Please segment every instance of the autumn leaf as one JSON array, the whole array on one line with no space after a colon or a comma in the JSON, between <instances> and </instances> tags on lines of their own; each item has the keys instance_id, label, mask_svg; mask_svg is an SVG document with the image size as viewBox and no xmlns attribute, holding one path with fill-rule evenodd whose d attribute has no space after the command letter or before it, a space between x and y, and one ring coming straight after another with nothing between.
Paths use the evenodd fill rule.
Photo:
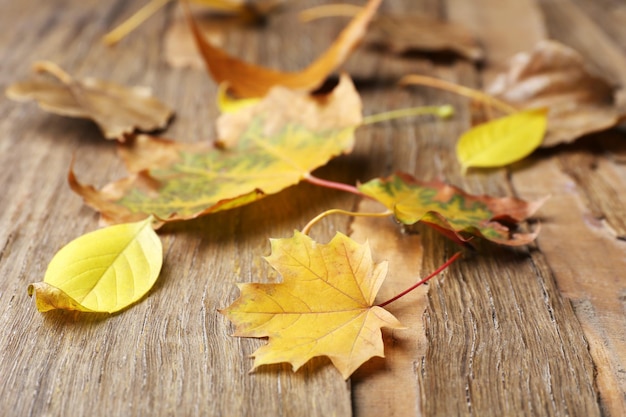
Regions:
<instances>
[{"instance_id":1,"label":"autumn leaf","mask_svg":"<svg viewBox=\"0 0 626 417\"><path fill-rule=\"evenodd\" d=\"M55 309L113 313L127 307L141 298L149 291L158 277L162 264L162 244L151 225L153 218L149 218L140 222L116 225L86 234L72 241L61 249L53 258L48 266L43 282L31 284L28 288L29 295L35 295L38 310L44 312Z\"/></svg>"},{"instance_id":2,"label":"autumn leaf","mask_svg":"<svg viewBox=\"0 0 626 417\"><path fill-rule=\"evenodd\" d=\"M540 146L545 134L547 123L547 109L542 108L523 111L477 125L464 133L456 144L457 156L464 172L470 167L498 167L507 165L522 159L527 156Z\"/></svg>"},{"instance_id":3,"label":"autumn leaf","mask_svg":"<svg viewBox=\"0 0 626 417\"><path fill-rule=\"evenodd\" d=\"M44 79L15 83L6 90L7 97L18 101L36 100L41 108L53 113L66 116L91 119L97 124L106 138L123 140L125 135L137 130L146 132L164 128L174 112L164 104L152 97L146 88L136 87L131 88L105 81L89 78L77 81L52 62L42 61L34 64L34 70L52 75L55 79Z\"/></svg>"},{"instance_id":4,"label":"autumn leaf","mask_svg":"<svg viewBox=\"0 0 626 417\"><path fill-rule=\"evenodd\" d=\"M222 311L236 326L235 337L268 337L268 343L254 352L254 369L262 365L286 362L291 364L295 371L312 358L327 355L346 380L362 364L373 356L384 357L381 327L397 329L403 328L399 321L383 308L373 305L377 293L385 278L387 263L374 264L368 244L360 245L339 232L328 244L319 244L297 230L292 238L271 240L272 253L266 260L283 276L283 282L276 284L239 284L240 296L232 305Z\"/></svg>"},{"instance_id":5,"label":"autumn leaf","mask_svg":"<svg viewBox=\"0 0 626 417\"><path fill-rule=\"evenodd\" d=\"M330 73L343 63L361 40L365 33L368 24L376 12L382 0L370 0L339 35L335 42L316 60L301 72L283 72L262 67L244 62L208 42L205 38L191 14L187 13L188 21L199 51L203 58L209 72L217 83L227 82L234 93L241 97L263 97L274 86L280 85L291 89L298 90L312 91L321 85Z\"/></svg>"},{"instance_id":6,"label":"autumn leaf","mask_svg":"<svg viewBox=\"0 0 626 417\"><path fill-rule=\"evenodd\" d=\"M359 186L359 190L364 194L378 201L391 210L399 221L408 225L423 222L433 227L457 242L468 242L471 235L478 236L500 244L515 246L527 244L534 240L538 232L530 233L512 233L508 225L515 224L524 220L532 215L545 201L545 198L531 203L512 197L499 198L483 195L471 195L456 187L436 181L430 182L422 182L405 173L397 173L385 179L375 179Z\"/></svg>"},{"instance_id":7,"label":"autumn leaf","mask_svg":"<svg viewBox=\"0 0 626 417\"><path fill-rule=\"evenodd\" d=\"M71 171L69 177L71 188L83 197L86 203L100 212L104 220L115 223L140 219L152 214L165 221L190 219L198 216L247 204L297 183L308 177L311 171L323 165L337 155L350 152L354 143L354 129L361 121L361 105L359 96L349 78L343 76L338 86L328 96L316 97L291 91L282 87L276 87L259 103L236 112L223 115L219 123L225 149L221 150L206 144L184 144L143 135L119 148L129 170L135 175L110 184L99 191L90 186L80 184Z\"/></svg>"},{"instance_id":8,"label":"autumn leaf","mask_svg":"<svg viewBox=\"0 0 626 417\"><path fill-rule=\"evenodd\" d=\"M414 51L434 52L449 51L474 61L481 61L484 56L483 52L475 38L467 28L457 23L447 22L427 16L414 14L403 15L381 14L372 22L371 28L365 39L369 42L387 45L393 52L402 53Z\"/></svg>"},{"instance_id":9,"label":"autumn leaf","mask_svg":"<svg viewBox=\"0 0 626 417\"><path fill-rule=\"evenodd\" d=\"M573 49L554 41L540 41L532 52L517 54L511 61L508 71L499 75L487 89L488 93L511 104L523 109L549 107L547 134L541 146L547 147L570 142L584 135L613 127L621 121L626 120L626 109L616 107L615 91L608 82L589 73L585 66L583 58Z\"/></svg>"},{"instance_id":10,"label":"autumn leaf","mask_svg":"<svg viewBox=\"0 0 626 417\"><path fill-rule=\"evenodd\" d=\"M416 51L427 52L452 52L474 61L481 61L484 55L481 48L469 29L455 22L448 22L425 15L417 14L397 14L379 13L373 19L363 41L376 45L383 45L398 54ZM339 16L354 16L362 10L360 6L349 4L326 4L307 9L299 14L300 21L309 22L322 17Z\"/></svg>"}]
</instances>

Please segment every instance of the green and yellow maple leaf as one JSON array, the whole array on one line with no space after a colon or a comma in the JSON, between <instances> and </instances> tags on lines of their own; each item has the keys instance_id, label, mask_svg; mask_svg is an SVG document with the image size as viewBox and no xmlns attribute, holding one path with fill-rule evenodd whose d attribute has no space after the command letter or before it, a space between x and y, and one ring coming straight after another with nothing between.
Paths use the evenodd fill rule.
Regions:
<instances>
[{"instance_id":1,"label":"green and yellow maple leaf","mask_svg":"<svg viewBox=\"0 0 626 417\"><path fill-rule=\"evenodd\" d=\"M440 182L422 182L405 173L397 173L385 179L375 179L359 186L359 190L366 195L380 202L395 213L397 220L408 225L423 222L433 227L454 240L466 243L471 235L483 237L491 241L511 246L529 244L537 235L538 231L531 233L513 233L507 225L518 223L529 217L544 203L545 199L529 202L513 197L498 198L485 195L471 195L456 187Z\"/></svg>"},{"instance_id":2,"label":"green and yellow maple leaf","mask_svg":"<svg viewBox=\"0 0 626 417\"><path fill-rule=\"evenodd\" d=\"M377 293L385 278L387 267L386 263L375 264L372 260L370 248L367 244L361 245L339 232L328 244L319 244L297 230L292 238L271 240L272 252L266 260L283 276L284 282L276 284L239 284L241 295L232 305L222 311L236 326L235 337L269 337L268 343L254 352L254 368L268 364L287 362L296 370L313 357L327 355L346 380L362 363L374 356L384 356L381 327L399 329L403 327L397 319L383 308L373 305Z\"/></svg>"},{"instance_id":3,"label":"green and yellow maple leaf","mask_svg":"<svg viewBox=\"0 0 626 417\"><path fill-rule=\"evenodd\" d=\"M244 205L298 183L309 175L311 171L325 164L334 156L352 151L354 140L354 131L361 121L361 104L359 96L349 78L343 76L340 83L328 96L316 98L277 86L269 95L258 103L235 113L224 114L218 122L222 149L200 144L185 144L141 135L120 148L127 167L135 175L108 185L101 190L79 183L71 170L68 178L72 189L83 197L86 203L102 213L103 220L114 223L137 220L152 214L164 221L191 219L201 215Z\"/></svg>"}]
</instances>

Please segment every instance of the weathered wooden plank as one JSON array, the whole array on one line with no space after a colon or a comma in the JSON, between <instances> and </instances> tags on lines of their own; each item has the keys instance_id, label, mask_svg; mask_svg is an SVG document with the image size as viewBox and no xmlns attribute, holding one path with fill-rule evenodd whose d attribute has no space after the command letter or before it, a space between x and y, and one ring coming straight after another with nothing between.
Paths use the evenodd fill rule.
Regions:
<instances>
[{"instance_id":1,"label":"weathered wooden plank","mask_svg":"<svg viewBox=\"0 0 626 417\"><path fill-rule=\"evenodd\" d=\"M539 238L539 243L561 291L574 301L576 314L581 323L597 373L597 382L603 412L609 415L624 415L624 386L619 370L623 367L624 357L619 346L623 345L622 332L613 327L614 323L623 329L623 310L620 316L616 307L608 308L600 301L603 297L588 296L579 298L571 295L567 289L577 285L583 286L590 275L598 274L592 266L594 254L610 264L606 271L617 271L621 269L619 250L613 251L607 258L606 245L611 246L617 242L604 242L600 245L584 245L591 238L590 231L583 227L573 227L583 219L590 219L585 208L564 199L552 206L553 201L542 212L554 231L559 224L573 233L567 237L562 228L559 233L546 233L545 227ZM610 190L622 187L615 175L605 175L614 171L608 162L610 151L603 154L593 153L593 149L586 148L587 153L577 153L578 158L602 158L596 164L582 165L576 157L555 155L544 163L522 171L514 171L512 177L516 191L523 195L557 194L556 198L560 196L558 183L553 183L545 178L558 178L560 170L567 169L576 172L582 186L582 192L588 194L589 208L608 213L618 230L620 224L618 203L611 203L620 198ZM569 2L541 2L542 10L546 15L546 22L551 34L559 34L557 38L573 46L571 40L576 39L576 46L585 46L585 55L593 57L593 62L599 63L596 68L610 69L614 79L620 79L616 74L623 58L609 39ZM613 301L608 304L615 304L617 295L623 292L623 285L611 278L614 273L608 273L606 285L611 289ZM586 273L581 274L581 269L575 267L566 271L556 265L579 263ZM615 218L607 205L616 208ZM603 170L593 169L599 163ZM616 59L608 58L603 51L610 51L606 54ZM580 252L583 245L588 248ZM599 317L608 317L606 321Z\"/></svg>"},{"instance_id":2,"label":"weathered wooden plank","mask_svg":"<svg viewBox=\"0 0 626 417\"><path fill-rule=\"evenodd\" d=\"M552 197L541 211L543 220L541 234L538 240L538 246L554 274L560 291L571 300L577 316L581 323L595 365L596 381L604 414L610 416L620 416L624 414L624 388L623 367L626 360L624 329L626 325L623 296L624 286L620 271L624 271L624 242L617 240L611 230L593 216L583 190L550 158L537 157L524 169L517 171L513 178L516 189L521 193L551 193Z\"/></svg>"},{"instance_id":3,"label":"weathered wooden plank","mask_svg":"<svg viewBox=\"0 0 626 417\"><path fill-rule=\"evenodd\" d=\"M615 238L624 234L623 191L625 180L623 168L615 158L620 154L621 147L614 133L605 133L586 138L565 149L558 150L557 168L540 163L540 169L524 171L523 178L536 182L533 190L553 193L561 201L554 202L546 216L555 220L539 238L539 244L548 262L555 272L558 286L572 301L588 342L597 372L597 384L604 413L611 416L626 415L626 379L623 372L626 362L624 330L626 326L623 297L626 287L618 272L623 269L623 254L626 247ZM614 22L620 16L613 13L624 6L619 3L574 2L565 0L556 2L541 1L541 7L545 14L551 36L576 49L586 58L589 65L620 86L626 85L626 58L619 37L625 30ZM599 20L599 5L606 14L606 21ZM528 187L516 181L516 188ZM537 180L550 177L548 182ZM571 207L579 208L572 212Z\"/></svg>"},{"instance_id":4,"label":"weathered wooden plank","mask_svg":"<svg viewBox=\"0 0 626 417\"><path fill-rule=\"evenodd\" d=\"M547 33L542 14L540 10L533 1L506 2L506 4L496 0L479 0L475 1L451 0L446 0L448 18L453 22L458 22L470 28L479 38L481 43L485 49L487 66L493 71L502 70L507 61L513 54L531 49L534 44L540 40L545 38ZM489 70L483 77L488 81L491 76Z\"/></svg>"},{"instance_id":5,"label":"weathered wooden plank","mask_svg":"<svg viewBox=\"0 0 626 417\"><path fill-rule=\"evenodd\" d=\"M359 416L411 416L420 415L418 388L416 373L417 362L426 348L426 340L420 313L425 309L427 301L427 285L410 295L391 304L386 308L399 318L406 329L384 332L385 350L385 358L375 358L363 365L351 378L355 412ZM403 234L398 225L389 218L371 218L359 217L351 224L352 238L359 242L368 241L377 260L387 261L389 266L387 278L379 293L377 300L383 302L398 294L419 280L418 273L421 269L422 253L421 235L413 234ZM371 201L364 200L358 207L361 213L382 211L380 205Z\"/></svg>"},{"instance_id":6,"label":"weathered wooden plank","mask_svg":"<svg viewBox=\"0 0 626 417\"><path fill-rule=\"evenodd\" d=\"M574 0L574 2L585 14L591 18L598 27L602 28L606 35L613 39L617 46L621 46L623 51L626 44L626 4L619 0L598 0L594 1L580 0Z\"/></svg>"},{"instance_id":7,"label":"weathered wooden plank","mask_svg":"<svg viewBox=\"0 0 626 417\"><path fill-rule=\"evenodd\" d=\"M31 104L26 106L0 99L0 164L0 189L4 190L0 202L0 322L5 330L0 336L0 410L11 410L11 415L186 415L351 415L350 394L346 382L324 360L295 373L283 366L268 367L248 375L252 362L248 357L263 341L231 338L232 326L217 312L236 297L235 282L277 279L260 257L269 251L268 237L287 236L328 205L342 207L353 199L305 185L245 208L166 228L162 233L166 252L165 267L158 283L146 299L126 311L108 318L56 313L41 315L26 294L27 283L41 279L47 263L62 244L97 227L97 216L69 191L65 178L73 152L77 153L76 169L82 180L101 184L124 175L112 143L106 143L91 123L47 115ZM110 49L99 44L99 37L144 1L17 2L1 1L0 25L5 28L0 35L2 58L1 87L29 74L32 60L48 58L81 76L96 75L122 83L151 85L158 96L178 110L178 117L167 135L184 140L201 140L213 136L215 87L203 72L171 70L162 63L162 38L173 7L156 15L116 48ZM265 29L246 29L234 33L227 46L246 57L285 67L301 67L327 44L328 39L311 37L309 49L301 50L279 33L295 33L298 23L290 16ZM333 218L317 236L329 240L333 231L346 225ZM327 22L329 38L341 28L341 22ZM266 49L265 36L274 47Z\"/></svg>"},{"instance_id":8,"label":"weathered wooden plank","mask_svg":"<svg viewBox=\"0 0 626 417\"><path fill-rule=\"evenodd\" d=\"M599 415L593 376L594 369L582 331L570 306L559 294L550 271L536 265L545 262L538 253L507 249L484 244L474 258L463 261L430 286L429 307L424 320L429 342L428 349L419 369L421 396L424 415L566 415L574 410L582 416ZM458 182L477 193L506 194L510 186L503 172L474 172ZM424 237L424 271L432 270L455 250L429 231ZM455 177L456 168L449 162L446 176ZM448 139L449 155L453 155L454 139Z\"/></svg>"},{"instance_id":9,"label":"weathered wooden plank","mask_svg":"<svg viewBox=\"0 0 626 417\"><path fill-rule=\"evenodd\" d=\"M406 120L359 128L355 153L332 162L318 175L351 184L402 169L425 179L442 178L476 192L527 197L555 196L540 213L544 225L536 248L511 250L483 244L476 256L464 259L428 287L389 307L410 329L385 334L387 359L373 359L352 378L355 415L607 415L625 415L623 369L626 362L624 327L623 242L616 240L607 226L623 222L622 196L626 179L620 138L601 136L591 150L584 144L545 153L511 170L476 171L462 178L454 157L455 139L470 125L467 100L427 88L396 89L395 81L409 72L429 74L467 85L480 85L515 52L530 48L547 30L564 41L571 35L564 22L582 21L573 0L536 7L535 1L455 0L383 3L385 10L425 12L468 24L479 35L489 54L485 72L462 61L432 61L424 57L396 57L377 50L361 49L346 66L363 94L366 114L414 105L452 103L459 111L454 121ZM349 415L351 411L349 387L323 359L294 374L284 366L267 367L249 375L250 355L263 341L230 338L231 325L215 311L236 297L235 282L273 280L279 278L259 256L269 253L268 237L285 237L327 208L374 210L352 197L303 184L248 207L168 227L161 233L166 250L166 267L155 289L141 303L114 317L94 317L57 313L40 315L24 292L27 284L42 277L47 262L63 243L96 227L96 216L69 191L64 179L73 151L77 152L76 168L82 180L99 184L124 175L111 143L103 142L93 124L46 115L31 105L18 105L0 99L0 210L0 322L6 330L0 336L0 408L21 415ZM163 37L176 9L172 4L115 49L105 48L97 42L99 36L143 2L15 2L0 0L0 27L15 29L0 33L0 88L28 72L32 60L48 57L81 76L94 75L130 84L148 84L179 113L167 135L186 141L213 137L215 87L203 72L171 69L164 64ZM332 40L345 19L326 19L306 25L297 22L291 9L270 19L264 28L238 28L224 35L226 48L246 59L282 69L301 69ZM390 277L380 293L381 300L413 283L419 269L426 275L457 249L429 230L419 229L420 235L402 235L391 222L359 220L351 224L356 240L371 236L375 259L393 261ZM612 17L607 37L597 19L601 12L575 0L597 23L581 25L600 46L585 41L587 57L610 51L595 67L619 80L620 52L613 41L622 33ZM348 231L349 220L339 216L326 219L311 232L319 241L328 241L335 230ZM298 2L302 8L323 1Z\"/></svg>"},{"instance_id":10,"label":"weathered wooden plank","mask_svg":"<svg viewBox=\"0 0 626 417\"><path fill-rule=\"evenodd\" d=\"M591 211L590 216L600 222L606 222L606 226L611 230L616 238L626 239L626 198L620 191L626 185L612 162L605 157L606 147L601 147L594 143L600 135L596 135L580 141L569 149L561 152L558 159L562 172L576 182L577 186L585 198L585 204Z\"/></svg>"},{"instance_id":11,"label":"weathered wooden plank","mask_svg":"<svg viewBox=\"0 0 626 417\"><path fill-rule=\"evenodd\" d=\"M594 365L589 354L583 333L569 304L559 293L552 275L540 253L508 250L483 245L480 253L474 258L451 268L444 282L438 280L431 287L425 325L430 343L420 369L422 400L425 415L600 415L594 384ZM534 2L505 2L473 1L471 5L472 14L454 7L460 2L448 2L448 14L451 19L470 25L487 46L488 65L483 77L488 78L514 53L526 49L544 36L540 14ZM452 166L447 176L477 192L511 190L511 183L497 172L473 172L461 180L454 173L457 168ZM425 246L425 266L431 270L452 249ZM450 154L453 150L454 139L448 139ZM518 18L525 15L524 23ZM518 13L506 13L515 9Z\"/></svg>"},{"instance_id":12,"label":"weathered wooden plank","mask_svg":"<svg viewBox=\"0 0 626 417\"><path fill-rule=\"evenodd\" d=\"M618 85L626 86L626 57L624 43L620 44L620 39L615 40L612 36L606 33L605 24L613 30L614 35L619 33L624 36L624 27L618 33L613 19L609 19L605 22L592 20L589 10L594 2L589 1L584 11L574 2L570 0L542 0L540 4L548 22L549 33L551 37L560 41L575 49L588 59L588 64L602 75Z\"/></svg>"}]
</instances>

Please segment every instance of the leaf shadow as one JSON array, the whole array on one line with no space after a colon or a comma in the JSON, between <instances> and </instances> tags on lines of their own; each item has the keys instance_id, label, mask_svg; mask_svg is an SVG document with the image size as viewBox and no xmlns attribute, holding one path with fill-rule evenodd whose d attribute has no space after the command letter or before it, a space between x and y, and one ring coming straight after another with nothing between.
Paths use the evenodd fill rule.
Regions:
<instances>
[{"instance_id":1,"label":"leaf shadow","mask_svg":"<svg viewBox=\"0 0 626 417\"><path fill-rule=\"evenodd\" d=\"M352 383L356 385L361 384L367 384L367 381L377 375L387 374L393 371L389 366L388 360L384 357L375 356L365 362L352 374L351 379ZM394 336L394 332L385 330L383 332L383 341L385 354L388 358L395 355L408 358L411 352L414 348L414 341L410 341L417 335L408 335L404 338L399 338Z\"/></svg>"},{"instance_id":2,"label":"leaf shadow","mask_svg":"<svg viewBox=\"0 0 626 417\"><path fill-rule=\"evenodd\" d=\"M466 61L474 64L477 70L481 70L484 65L480 60L471 60L452 50L445 50L447 49L429 51L416 48L407 48L397 51L389 47L387 43L378 41L368 41L364 47L368 51L381 55L387 59L392 58L404 60L419 60L430 61L433 65L447 66L451 66L460 61Z\"/></svg>"},{"instance_id":3,"label":"leaf shadow","mask_svg":"<svg viewBox=\"0 0 626 417\"><path fill-rule=\"evenodd\" d=\"M43 313L44 320L49 324L66 324L81 325L81 326L94 324L103 322L112 317L118 313L125 311L128 307L114 314L106 313L80 312L81 311L54 310Z\"/></svg>"},{"instance_id":4,"label":"leaf shadow","mask_svg":"<svg viewBox=\"0 0 626 417\"><path fill-rule=\"evenodd\" d=\"M290 364L286 363L269 364L260 366L256 369L249 372L252 375L259 375L276 377L285 376L298 380L307 381L320 375L324 372L327 372L329 367L333 368L332 363L328 357L324 356L317 356L308 361L294 373Z\"/></svg>"}]
</instances>

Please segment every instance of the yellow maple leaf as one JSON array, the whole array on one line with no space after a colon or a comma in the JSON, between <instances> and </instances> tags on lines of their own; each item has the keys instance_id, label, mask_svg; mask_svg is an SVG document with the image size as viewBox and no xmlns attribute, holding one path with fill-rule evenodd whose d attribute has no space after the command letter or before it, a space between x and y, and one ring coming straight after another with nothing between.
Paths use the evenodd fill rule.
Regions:
<instances>
[{"instance_id":1,"label":"yellow maple leaf","mask_svg":"<svg viewBox=\"0 0 626 417\"><path fill-rule=\"evenodd\" d=\"M375 264L372 260L369 244L359 244L339 232L328 244L319 244L297 230L291 238L271 240L272 254L265 259L284 277L284 282L276 284L238 284L242 295L230 306L221 312L236 324L235 337L269 337L269 342L254 352L254 368L264 365L285 362L290 363L295 371L312 358L318 356L327 356L346 379L362 364L373 356L384 357L381 327L398 329L404 328L396 318L381 307L373 306L375 297L385 278L387 267L386 262Z\"/></svg>"}]
</instances>

